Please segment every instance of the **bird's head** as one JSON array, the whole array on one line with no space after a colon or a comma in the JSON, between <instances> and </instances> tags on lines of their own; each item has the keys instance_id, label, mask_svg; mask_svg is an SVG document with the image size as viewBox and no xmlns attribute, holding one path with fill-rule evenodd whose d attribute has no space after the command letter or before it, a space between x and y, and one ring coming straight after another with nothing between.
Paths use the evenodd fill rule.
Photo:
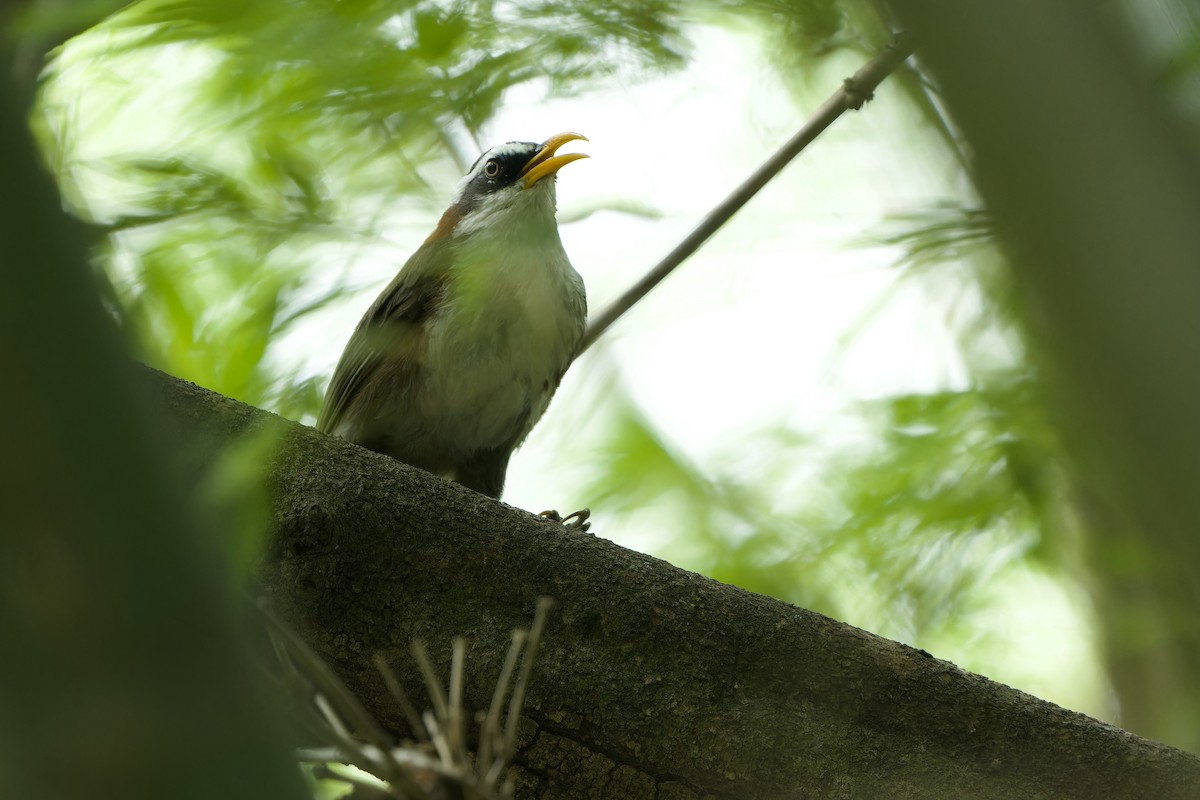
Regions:
<instances>
[{"instance_id":1,"label":"bird's head","mask_svg":"<svg viewBox=\"0 0 1200 800\"><path fill-rule=\"evenodd\" d=\"M460 183L453 199L429 241L468 234L496 225L510 225L518 219L545 224L554 224L555 202L554 179L557 172L568 163L588 157L581 153L555 154L567 142L587 139L582 135L568 132L553 136L540 144L529 142L509 142L492 148L480 156Z\"/></svg>"}]
</instances>

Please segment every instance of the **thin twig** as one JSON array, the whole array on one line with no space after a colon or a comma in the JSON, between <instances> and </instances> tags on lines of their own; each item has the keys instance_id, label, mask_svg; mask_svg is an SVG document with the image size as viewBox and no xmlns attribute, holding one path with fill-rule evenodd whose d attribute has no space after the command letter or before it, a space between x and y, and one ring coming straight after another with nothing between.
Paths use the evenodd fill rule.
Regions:
<instances>
[{"instance_id":1,"label":"thin twig","mask_svg":"<svg viewBox=\"0 0 1200 800\"><path fill-rule=\"evenodd\" d=\"M368 745L355 738L345 727L332 705L323 694L317 693L314 698L314 702L329 728L333 732L338 748L346 761L398 787L413 787L420 791L416 784L400 765L390 758L389 751ZM414 795L410 797L419 798L421 794Z\"/></svg>"},{"instance_id":2,"label":"thin twig","mask_svg":"<svg viewBox=\"0 0 1200 800\"><path fill-rule=\"evenodd\" d=\"M312 684L316 690L327 698L338 715L346 719L353 727L356 733L383 751L391 747L390 739L366 710L356 696L350 692L322 659L288 626L281 621L268 609L260 607L271 634L280 638L288 653L290 659Z\"/></svg>"},{"instance_id":3,"label":"thin twig","mask_svg":"<svg viewBox=\"0 0 1200 800\"><path fill-rule=\"evenodd\" d=\"M456 766L465 765L467 760L464 732L465 724L463 710L464 665L466 650L466 641L461 637L455 637L452 642L452 650L451 673L449 687L449 706L447 728L450 748L453 758L452 764Z\"/></svg>"},{"instance_id":4,"label":"thin twig","mask_svg":"<svg viewBox=\"0 0 1200 800\"><path fill-rule=\"evenodd\" d=\"M370 714L321 658L287 625L275 616L269 608L260 603L259 607L282 667L296 679L308 682L312 695L311 699L319 714L312 715L325 723L325 729L331 733L334 742L350 761L360 768L374 773L412 798L420 798L426 796L403 766L390 756L391 740ZM350 722L358 735L370 743L365 746L347 730L343 720ZM374 759L367 747L382 755Z\"/></svg>"},{"instance_id":5,"label":"thin twig","mask_svg":"<svg viewBox=\"0 0 1200 800\"><path fill-rule=\"evenodd\" d=\"M377 670L383 678L386 686L393 698L400 707L415 737L421 741L428 741L430 737L418 713L412 704L391 667L381 653L377 653L373 660Z\"/></svg>"},{"instance_id":6,"label":"thin twig","mask_svg":"<svg viewBox=\"0 0 1200 800\"><path fill-rule=\"evenodd\" d=\"M345 727L340 718L325 695L317 693L312 700L320 712L324 720L339 741L353 741L353 736ZM356 744L356 749L360 749Z\"/></svg>"},{"instance_id":7,"label":"thin twig","mask_svg":"<svg viewBox=\"0 0 1200 800\"><path fill-rule=\"evenodd\" d=\"M419 639L414 639L411 645L411 650L425 683L429 698L433 705L434 717L439 726L443 726L449 717L448 704L445 692L437 675L433 668L428 651L423 641Z\"/></svg>"},{"instance_id":8,"label":"thin twig","mask_svg":"<svg viewBox=\"0 0 1200 800\"><path fill-rule=\"evenodd\" d=\"M479 762L481 770L486 777L491 770L495 750L503 751L503 733L500 727L499 720L502 705L508 692L514 670L527 638L527 632L523 630L515 630L512 634L512 641L494 690L492 701L481 729Z\"/></svg>"},{"instance_id":9,"label":"thin twig","mask_svg":"<svg viewBox=\"0 0 1200 800\"><path fill-rule=\"evenodd\" d=\"M450 752L447 736L443 732L442 727L435 715L431 712L426 711L424 715L425 726L431 732L431 742L435 749L440 759L444 764L454 766L453 758Z\"/></svg>"},{"instance_id":10,"label":"thin twig","mask_svg":"<svg viewBox=\"0 0 1200 800\"><path fill-rule=\"evenodd\" d=\"M550 611L554 605L553 599L546 597L539 597L525 652L525 657L522 663L517 681L514 688L509 708L509 717L506 723L503 752L499 756L506 762L510 760L515 751L517 729L535 659L536 651Z\"/></svg>"},{"instance_id":11,"label":"thin twig","mask_svg":"<svg viewBox=\"0 0 1200 800\"><path fill-rule=\"evenodd\" d=\"M870 99L876 87L913 52L911 41L900 33L883 52L863 67L823 104L812 118L780 149L740 186L708 214L696 228L646 275L594 319L586 332L579 354L585 351L622 316L688 258L790 162L846 111L859 109L865 101Z\"/></svg>"}]
</instances>

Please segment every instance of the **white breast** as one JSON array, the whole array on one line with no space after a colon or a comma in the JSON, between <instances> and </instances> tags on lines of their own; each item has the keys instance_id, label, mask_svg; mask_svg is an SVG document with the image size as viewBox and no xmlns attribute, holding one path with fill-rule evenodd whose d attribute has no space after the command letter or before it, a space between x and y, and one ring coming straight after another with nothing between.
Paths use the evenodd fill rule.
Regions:
<instances>
[{"instance_id":1,"label":"white breast","mask_svg":"<svg viewBox=\"0 0 1200 800\"><path fill-rule=\"evenodd\" d=\"M429 327L427 364L434 367L423 382L421 413L450 440L474 443L475 447L497 446L522 439L543 413L585 330L586 304L582 279L570 264L560 242L554 218L553 182L545 181L529 190L517 189L509 202L479 209L461 222L455 232L454 266L445 309Z\"/></svg>"}]
</instances>

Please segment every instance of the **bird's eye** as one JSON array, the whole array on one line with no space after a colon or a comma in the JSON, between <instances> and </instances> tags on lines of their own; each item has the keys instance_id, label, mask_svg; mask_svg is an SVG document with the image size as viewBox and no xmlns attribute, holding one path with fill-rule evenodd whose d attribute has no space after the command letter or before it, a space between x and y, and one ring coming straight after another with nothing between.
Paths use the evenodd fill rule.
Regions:
<instances>
[{"instance_id":1,"label":"bird's eye","mask_svg":"<svg viewBox=\"0 0 1200 800\"><path fill-rule=\"evenodd\" d=\"M486 177L491 178L495 178L500 174L501 168L499 163L496 159L491 159L486 162L483 172Z\"/></svg>"}]
</instances>

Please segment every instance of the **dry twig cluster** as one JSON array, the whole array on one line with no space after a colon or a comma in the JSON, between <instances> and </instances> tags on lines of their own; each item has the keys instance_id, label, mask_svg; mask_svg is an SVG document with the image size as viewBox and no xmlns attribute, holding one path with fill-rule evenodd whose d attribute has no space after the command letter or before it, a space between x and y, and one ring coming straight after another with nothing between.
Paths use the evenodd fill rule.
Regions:
<instances>
[{"instance_id":1,"label":"dry twig cluster","mask_svg":"<svg viewBox=\"0 0 1200 800\"><path fill-rule=\"evenodd\" d=\"M411 651L425 686L431 709L418 713L386 659L376 653L374 662L416 739L395 743L325 662L292 629L268 611L263 610L285 688L297 701L306 734L316 737L322 746L298 750L299 762L311 765L314 778L338 781L352 787L348 796L357 800L439 800L444 797L459 797L471 800L506 800L513 796L513 784L506 771L515 752L518 726L534 663L534 658L553 600L540 597L530 630L515 630L488 709L472 716L478 727L477 753L469 750L469 720L462 704L467 641L460 637L454 639L447 693L422 640L413 641Z\"/></svg>"}]
</instances>

